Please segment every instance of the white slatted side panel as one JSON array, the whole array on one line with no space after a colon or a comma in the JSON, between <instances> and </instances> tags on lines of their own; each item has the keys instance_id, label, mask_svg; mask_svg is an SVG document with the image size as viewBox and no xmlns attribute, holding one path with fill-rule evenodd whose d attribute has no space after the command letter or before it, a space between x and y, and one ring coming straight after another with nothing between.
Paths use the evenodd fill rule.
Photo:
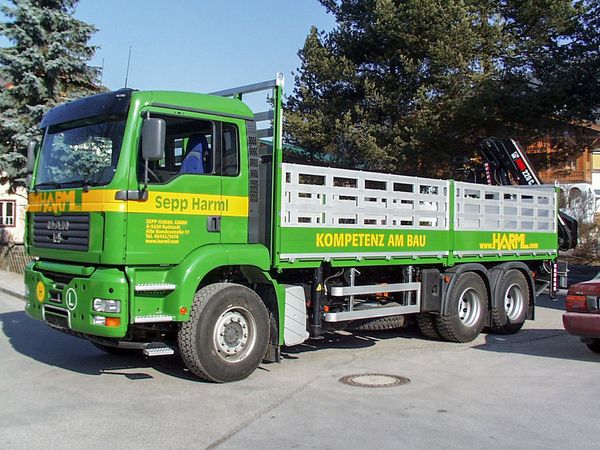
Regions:
<instances>
[{"instance_id":1,"label":"white slatted side panel","mask_svg":"<svg viewBox=\"0 0 600 450\"><path fill-rule=\"evenodd\" d=\"M459 231L477 230L488 231L548 232L556 232L556 196L555 191L528 189L500 186L491 186L460 182L455 182L456 198L455 229Z\"/></svg>"},{"instance_id":2,"label":"white slatted side panel","mask_svg":"<svg viewBox=\"0 0 600 450\"><path fill-rule=\"evenodd\" d=\"M449 229L448 189L449 181L341 169L310 166L286 163L282 165L283 178L282 195L282 226L349 228L433 229L444 230Z\"/></svg>"}]
</instances>

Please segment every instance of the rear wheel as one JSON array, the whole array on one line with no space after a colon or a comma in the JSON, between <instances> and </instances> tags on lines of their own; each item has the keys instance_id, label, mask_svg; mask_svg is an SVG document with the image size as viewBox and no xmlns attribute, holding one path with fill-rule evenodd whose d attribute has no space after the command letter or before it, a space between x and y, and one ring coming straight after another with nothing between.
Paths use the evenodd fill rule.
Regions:
<instances>
[{"instance_id":1,"label":"rear wheel","mask_svg":"<svg viewBox=\"0 0 600 450\"><path fill-rule=\"evenodd\" d=\"M437 340L442 339L436 325L435 318L432 314L428 313L422 313L416 315L416 320L418 327L422 334L428 338Z\"/></svg>"},{"instance_id":2,"label":"rear wheel","mask_svg":"<svg viewBox=\"0 0 600 450\"><path fill-rule=\"evenodd\" d=\"M593 339L592 341L587 343L586 346L587 344L588 349L595 353L600 353L600 339Z\"/></svg>"},{"instance_id":3,"label":"rear wheel","mask_svg":"<svg viewBox=\"0 0 600 450\"><path fill-rule=\"evenodd\" d=\"M522 327L526 319L528 310L530 293L528 284L525 277L521 271L513 269L506 272L499 281L500 285L498 291L500 296L500 300L497 305L498 309L493 311L492 316L492 322L491 331L503 334L513 334L519 331Z\"/></svg>"},{"instance_id":4,"label":"rear wheel","mask_svg":"<svg viewBox=\"0 0 600 450\"><path fill-rule=\"evenodd\" d=\"M441 315L436 317L436 323L438 331L445 340L455 342L469 342L475 339L479 334L483 328L487 311L488 299L487 290L484 282L480 276L473 272L466 272L459 275L451 290L448 294L446 300L448 303L448 315Z\"/></svg>"},{"instance_id":5,"label":"rear wheel","mask_svg":"<svg viewBox=\"0 0 600 450\"><path fill-rule=\"evenodd\" d=\"M190 371L199 377L213 382L229 382L245 378L257 368L265 355L269 339L269 330L270 326L268 312L262 300L255 292L244 286L227 283L215 283L199 290L196 294L188 322L183 323L178 335L179 346L184 363Z\"/></svg>"}]
</instances>

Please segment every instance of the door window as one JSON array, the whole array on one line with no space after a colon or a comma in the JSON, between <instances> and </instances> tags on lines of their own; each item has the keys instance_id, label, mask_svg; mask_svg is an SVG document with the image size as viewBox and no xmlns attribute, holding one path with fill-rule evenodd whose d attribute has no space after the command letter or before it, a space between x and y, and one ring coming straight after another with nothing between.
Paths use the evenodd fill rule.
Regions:
<instances>
[{"instance_id":1,"label":"door window","mask_svg":"<svg viewBox=\"0 0 600 450\"><path fill-rule=\"evenodd\" d=\"M179 116L162 115L152 114L152 117L160 118L166 121L165 157L161 160L149 162L149 184L164 184L183 174L237 176L240 170L239 137L238 128L233 124L202 120ZM144 176L144 163L141 157L141 148L138 169L138 179L142 180Z\"/></svg>"},{"instance_id":2,"label":"door window","mask_svg":"<svg viewBox=\"0 0 600 450\"><path fill-rule=\"evenodd\" d=\"M235 176L239 174L239 150L238 141L239 143L237 128L235 125L224 123L222 127L222 137L223 157L222 174L225 176Z\"/></svg>"}]
</instances>

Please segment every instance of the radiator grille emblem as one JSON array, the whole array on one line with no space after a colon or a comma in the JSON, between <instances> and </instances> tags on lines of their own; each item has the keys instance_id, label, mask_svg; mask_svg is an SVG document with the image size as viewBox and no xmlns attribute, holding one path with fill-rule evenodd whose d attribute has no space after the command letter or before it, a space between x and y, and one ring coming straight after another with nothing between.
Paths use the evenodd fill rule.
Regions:
<instances>
[{"instance_id":1,"label":"radiator grille emblem","mask_svg":"<svg viewBox=\"0 0 600 450\"><path fill-rule=\"evenodd\" d=\"M64 231L68 231L70 225L69 221L61 220L49 220L47 223L47 229L50 230Z\"/></svg>"}]
</instances>

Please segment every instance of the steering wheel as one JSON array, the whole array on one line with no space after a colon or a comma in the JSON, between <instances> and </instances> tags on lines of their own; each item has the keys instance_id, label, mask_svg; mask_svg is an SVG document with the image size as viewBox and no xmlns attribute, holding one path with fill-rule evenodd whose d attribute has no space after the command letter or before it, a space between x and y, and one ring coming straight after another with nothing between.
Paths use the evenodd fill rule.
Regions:
<instances>
[{"instance_id":1,"label":"steering wheel","mask_svg":"<svg viewBox=\"0 0 600 450\"><path fill-rule=\"evenodd\" d=\"M150 176L149 177L149 181L154 181L160 183L162 183L162 181L160 177L151 169L148 166L148 169L147 169ZM141 162L139 164L145 171L145 165ZM144 172L142 170L142 177Z\"/></svg>"}]
</instances>

